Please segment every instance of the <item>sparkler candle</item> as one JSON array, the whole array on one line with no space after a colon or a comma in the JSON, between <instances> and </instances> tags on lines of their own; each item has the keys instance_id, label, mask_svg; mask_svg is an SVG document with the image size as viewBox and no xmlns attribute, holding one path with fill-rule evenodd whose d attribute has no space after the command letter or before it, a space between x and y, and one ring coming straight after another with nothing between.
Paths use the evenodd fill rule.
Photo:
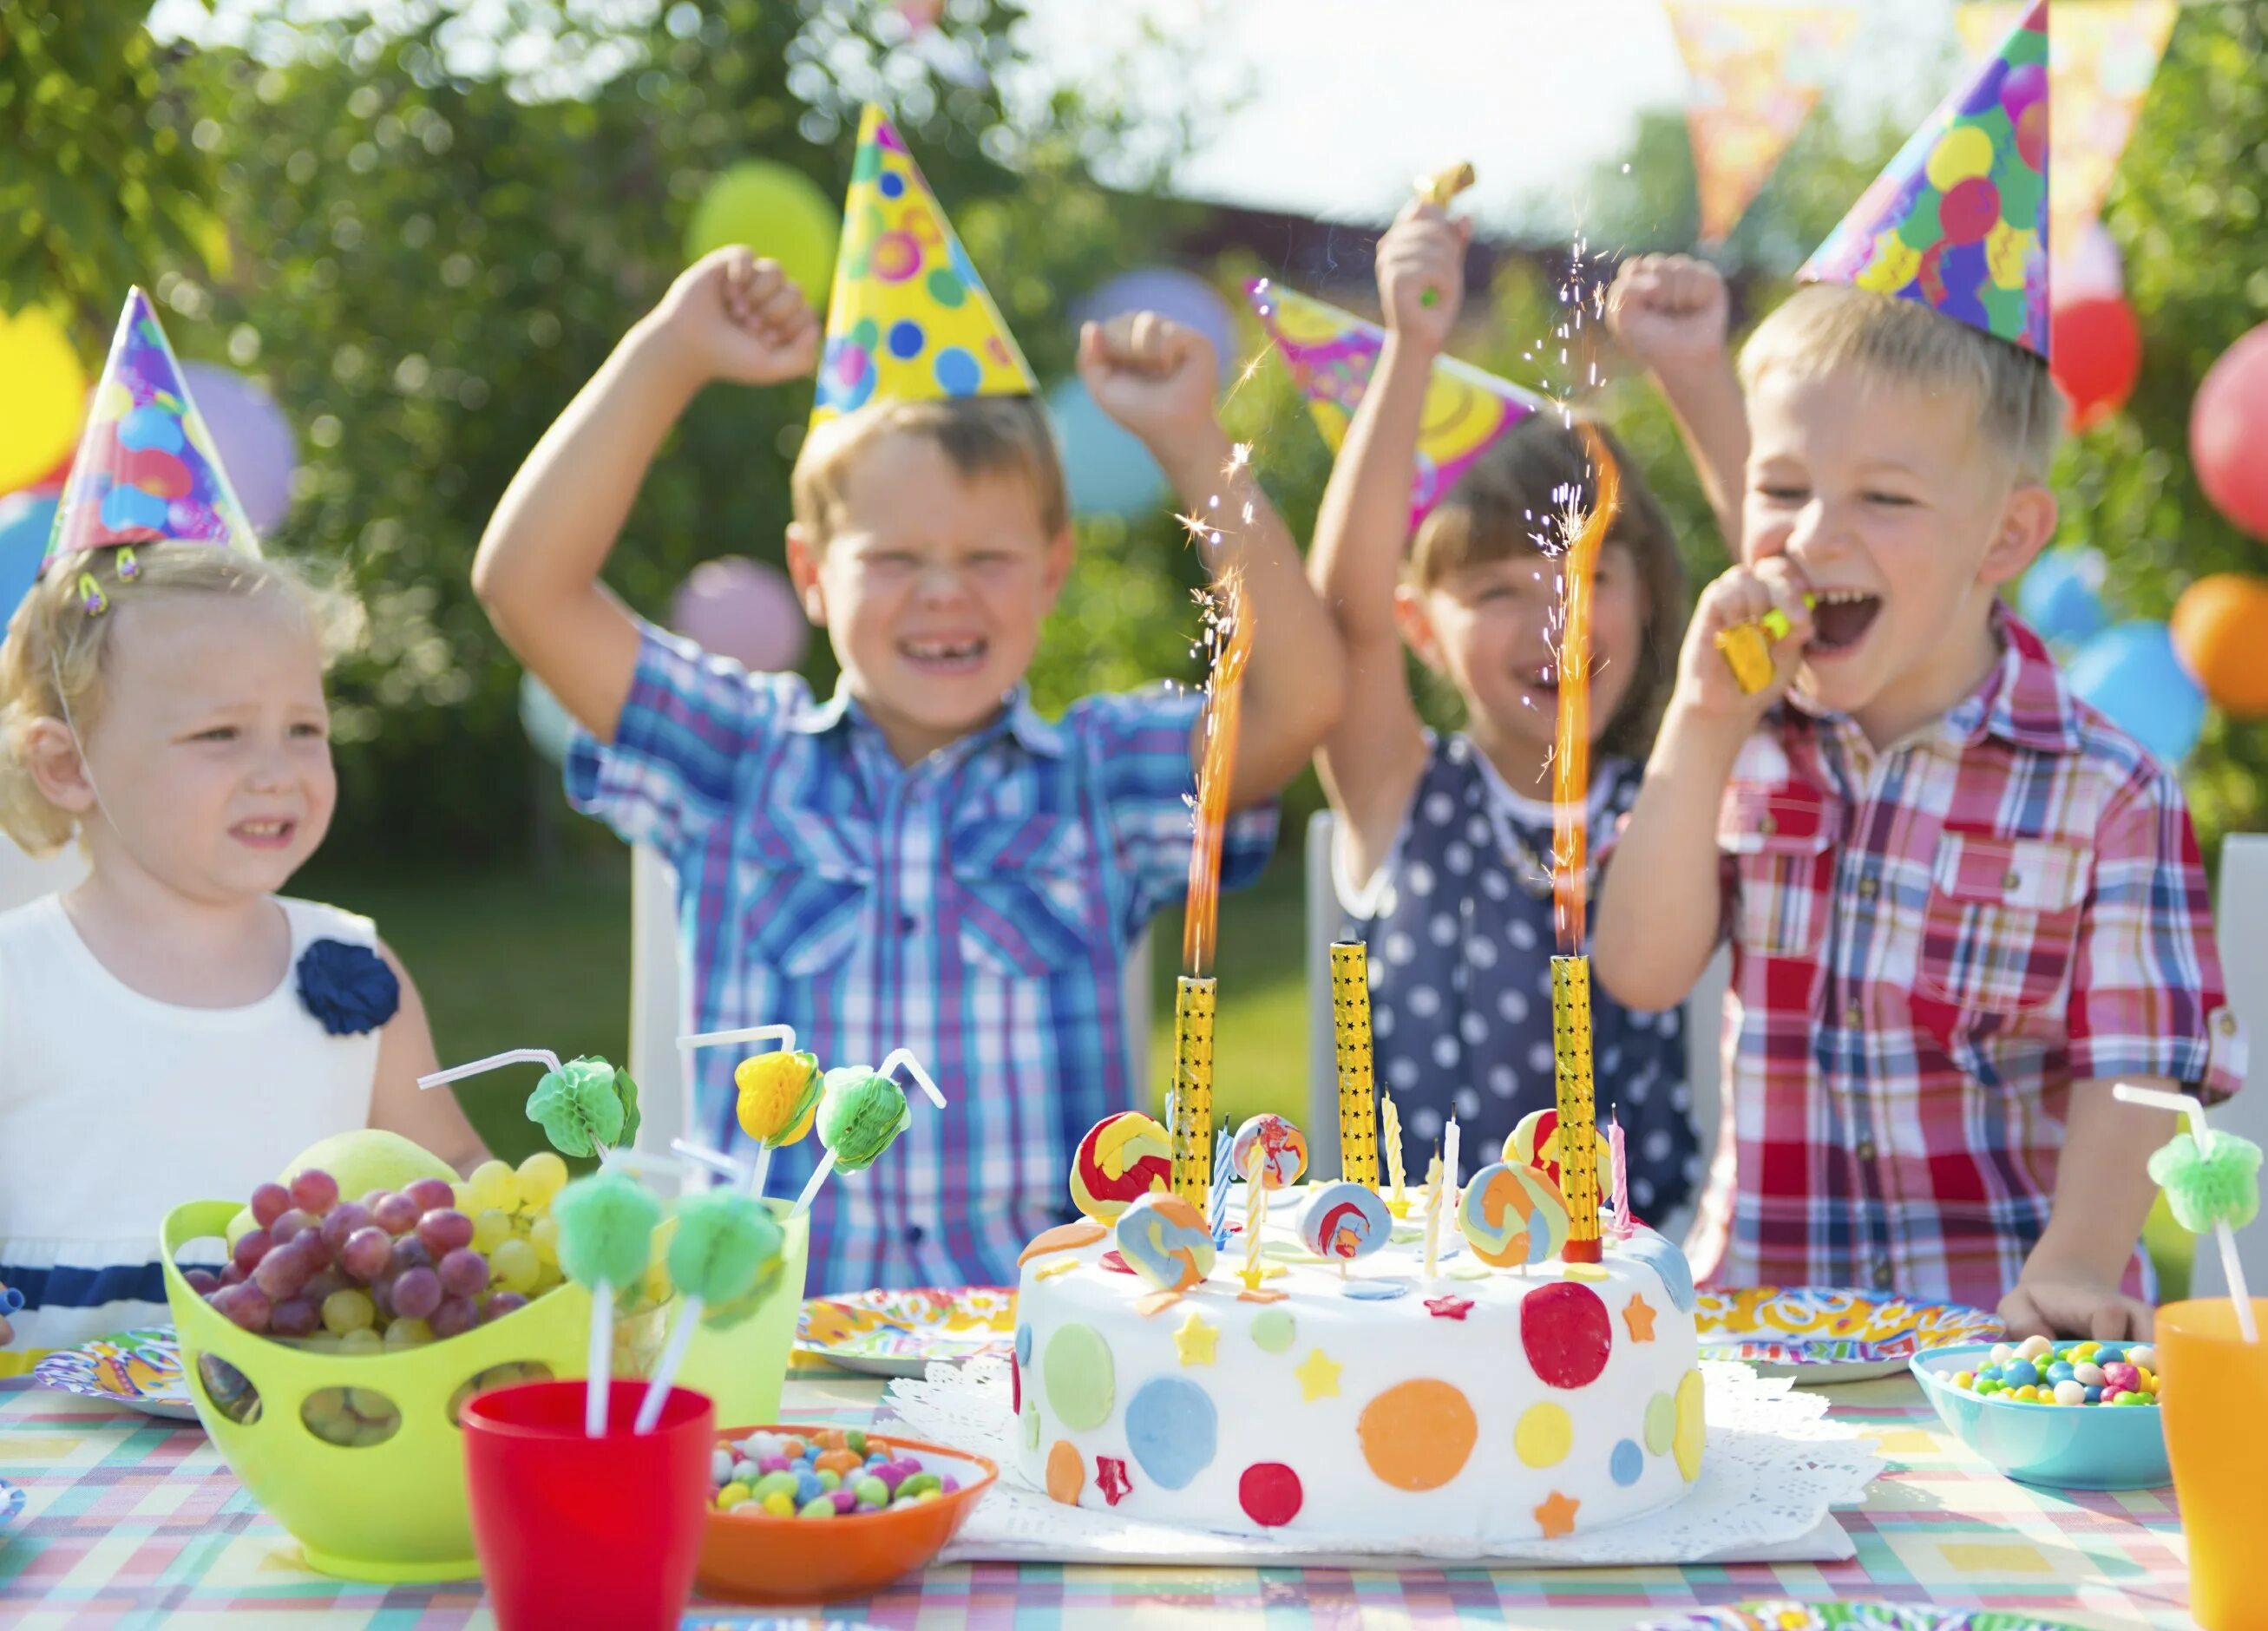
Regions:
<instances>
[{"instance_id":1,"label":"sparkler candle","mask_svg":"<svg viewBox=\"0 0 2268 1631\"><path fill-rule=\"evenodd\" d=\"M1176 1070L1173 1146L1173 1192L1201 1209L1207 1205L1211 1188L1213 1123L1212 1073L1216 982L1212 977L1183 975L1178 978L1175 1007Z\"/></svg>"},{"instance_id":2,"label":"sparkler candle","mask_svg":"<svg viewBox=\"0 0 2268 1631\"><path fill-rule=\"evenodd\" d=\"M1379 1176L1374 1098L1372 1021L1366 969L1366 951L1363 943L1339 941L1330 947L1343 1179L1376 1188Z\"/></svg>"},{"instance_id":3,"label":"sparkler candle","mask_svg":"<svg viewBox=\"0 0 2268 1631\"><path fill-rule=\"evenodd\" d=\"M1381 1093L1383 1151L1392 1193L1387 1201L1388 1210L1397 1220L1407 1216L1410 1203L1404 1191L1404 1164L1398 1111L1389 1091Z\"/></svg>"}]
</instances>

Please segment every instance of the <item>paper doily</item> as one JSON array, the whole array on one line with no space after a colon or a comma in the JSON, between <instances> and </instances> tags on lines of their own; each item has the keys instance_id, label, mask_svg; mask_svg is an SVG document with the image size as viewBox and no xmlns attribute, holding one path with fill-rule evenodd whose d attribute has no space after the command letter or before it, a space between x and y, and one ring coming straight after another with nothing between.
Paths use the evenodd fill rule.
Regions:
<instances>
[{"instance_id":1,"label":"paper doily","mask_svg":"<svg viewBox=\"0 0 2268 1631\"><path fill-rule=\"evenodd\" d=\"M925 1379L892 1383L884 1400L915 1436L990 1458L1001 1467L998 1480L941 1556L944 1561L1008 1556L1108 1562L1171 1556L1187 1563L1247 1565L1328 1554L1528 1565L1654 1564L1737 1561L1806 1537L1837 1506L1856 1504L1884 1463L1854 1429L1826 1420L1826 1399L1793 1391L1788 1378L1761 1378L1743 1364L1705 1363L1706 1444L1701 1476L1677 1502L1619 1524L1561 1539L1486 1546L1470 1537L1347 1535L1303 1528L1293 1533L1245 1535L1184 1529L1058 1503L1022 1477L1012 1440L1011 1382L1007 1363L986 1357L956 1366L932 1364Z\"/></svg>"}]
</instances>

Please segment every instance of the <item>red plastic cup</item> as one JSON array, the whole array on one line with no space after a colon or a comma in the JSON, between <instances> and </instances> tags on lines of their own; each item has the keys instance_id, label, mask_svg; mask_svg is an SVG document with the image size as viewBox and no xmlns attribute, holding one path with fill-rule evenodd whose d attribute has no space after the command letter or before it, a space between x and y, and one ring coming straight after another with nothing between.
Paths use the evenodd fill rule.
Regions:
<instances>
[{"instance_id":1,"label":"red plastic cup","mask_svg":"<svg viewBox=\"0 0 2268 1631\"><path fill-rule=\"evenodd\" d=\"M470 1513L476 1550L501 1631L554 1631L563 1626L604 1626L611 1631L674 1631L691 1592L709 1502L715 1407L706 1394L674 1387L654 1430L640 1436L630 1429L647 1384L639 1379L612 1382L607 1434L595 1439L585 1435L585 1383L572 1379L513 1386L479 1395L463 1407Z\"/></svg>"}]
</instances>

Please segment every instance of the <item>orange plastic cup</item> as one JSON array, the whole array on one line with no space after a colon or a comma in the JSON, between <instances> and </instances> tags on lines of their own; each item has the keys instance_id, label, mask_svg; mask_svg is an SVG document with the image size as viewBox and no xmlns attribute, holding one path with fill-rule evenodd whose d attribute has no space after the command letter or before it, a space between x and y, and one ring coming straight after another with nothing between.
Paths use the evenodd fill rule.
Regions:
<instances>
[{"instance_id":1,"label":"orange plastic cup","mask_svg":"<svg viewBox=\"0 0 2268 1631\"><path fill-rule=\"evenodd\" d=\"M2226 1297L2176 1303L2157 1310L2154 1339L2160 1362L2163 1423L2189 1557L2192 1616L2205 1631L2268 1631L2268 1591L2261 1588L2261 1538L2268 1532L2268 1341L2247 1344L2238 1333L2233 1304ZM2252 1300L2256 1326L2268 1333L2268 1298Z\"/></svg>"}]
</instances>

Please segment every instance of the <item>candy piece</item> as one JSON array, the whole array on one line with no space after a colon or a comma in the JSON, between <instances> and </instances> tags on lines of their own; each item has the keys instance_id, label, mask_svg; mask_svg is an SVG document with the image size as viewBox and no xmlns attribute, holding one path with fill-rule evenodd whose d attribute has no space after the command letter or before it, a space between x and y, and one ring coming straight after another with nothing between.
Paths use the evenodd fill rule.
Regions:
<instances>
[{"instance_id":1,"label":"candy piece","mask_svg":"<svg viewBox=\"0 0 2268 1631\"><path fill-rule=\"evenodd\" d=\"M2018 1356L2036 1363L2041 1358L2049 1354L2052 1345L2048 1338L2036 1334L2023 1340L2017 1348Z\"/></svg>"},{"instance_id":2,"label":"candy piece","mask_svg":"<svg viewBox=\"0 0 2268 1631\"><path fill-rule=\"evenodd\" d=\"M1148 1283L1162 1290L1188 1290L1204 1281L1215 1265L1216 1250L1203 1217L1190 1202L1172 1194L1145 1194L1129 1205L1119 1217L1115 1231L1116 1247L1130 1269Z\"/></svg>"},{"instance_id":3,"label":"candy piece","mask_svg":"<svg viewBox=\"0 0 2268 1631\"><path fill-rule=\"evenodd\" d=\"M1071 1200L1082 1215L1101 1223L1114 1223L1132 1202L1145 1195L1171 1190L1172 1139L1162 1123L1138 1111L1109 1116L1091 1128L1077 1148L1069 1181Z\"/></svg>"},{"instance_id":4,"label":"candy piece","mask_svg":"<svg viewBox=\"0 0 2268 1631\"><path fill-rule=\"evenodd\" d=\"M1264 1113L1248 1118L1235 1132L1229 1157L1233 1172L1241 1175L1249 1172L1251 1154L1256 1146L1266 1152L1262 1182L1270 1190L1280 1190L1296 1182L1307 1168L1307 1151L1304 1136L1297 1127L1280 1115Z\"/></svg>"},{"instance_id":5,"label":"candy piece","mask_svg":"<svg viewBox=\"0 0 2268 1631\"><path fill-rule=\"evenodd\" d=\"M738 1094L736 1112L740 1125L747 1136L776 1148L794 1144L810 1132L821 1097L823 1084L816 1056L809 1053L776 1052L744 1060L733 1072Z\"/></svg>"},{"instance_id":6,"label":"candy piece","mask_svg":"<svg viewBox=\"0 0 2268 1631\"><path fill-rule=\"evenodd\" d=\"M2139 1390L2140 1384L2139 1371L2131 1363L2121 1361L2102 1367L2103 1380L2102 1385L2108 1391L2117 1392Z\"/></svg>"},{"instance_id":7,"label":"candy piece","mask_svg":"<svg viewBox=\"0 0 2268 1631\"><path fill-rule=\"evenodd\" d=\"M2264 1155L2259 1144L2237 1135L2214 1129L2202 1145L2190 1133L2180 1133L2148 1157L2147 1172L2165 1191L2169 1207L2176 1222L2192 1233L2203 1233L2222 1223L2233 1230L2249 1225L2259 1211L2259 1171Z\"/></svg>"},{"instance_id":8,"label":"candy piece","mask_svg":"<svg viewBox=\"0 0 2268 1631\"><path fill-rule=\"evenodd\" d=\"M2001 1381L2011 1389L2029 1386L2038 1380L2038 1371L2028 1358L2017 1358L2002 1366Z\"/></svg>"},{"instance_id":9,"label":"candy piece","mask_svg":"<svg viewBox=\"0 0 2268 1631\"><path fill-rule=\"evenodd\" d=\"M836 1166L847 1173L865 1171L910 1123L911 1113L903 1090L894 1081L862 1066L828 1070L823 1079L822 1098L816 1119L819 1137L833 1156Z\"/></svg>"},{"instance_id":10,"label":"candy piece","mask_svg":"<svg viewBox=\"0 0 2268 1631\"><path fill-rule=\"evenodd\" d=\"M2048 1364L2045 1373L2046 1380L2051 1383L2060 1383L2072 1378L2073 1374L2073 1368L2068 1362L2058 1360Z\"/></svg>"},{"instance_id":11,"label":"candy piece","mask_svg":"<svg viewBox=\"0 0 2268 1631\"><path fill-rule=\"evenodd\" d=\"M2154 1371L2157 1367L2157 1356L2153 1347L2147 1344L2136 1344L2126 1351L2124 1356L2126 1362L2140 1370Z\"/></svg>"},{"instance_id":12,"label":"candy piece","mask_svg":"<svg viewBox=\"0 0 2268 1631\"><path fill-rule=\"evenodd\" d=\"M659 1204L639 1183L620 1173L604 1172L574 1180L562 1191L554 1207L560 1226L560 1264L569 1276L587 1288L603 1282L617 1289L630 1287L643 1276L651 1253L651 1236L660 1219Z\"/></svg>"},{"instance_id":13,"label":"candy piece","mask_svg":"<svg viewBox=\"0 0 2268 1631\"><path fill-rule=\"evenodd\" d=\"M2073 1378L2083 1385L2099 1387L2104 1379L2102 1367L2083 1360L2073 1367Z\"/></svg>"},{"instance_id":14,"label":"candy piece","mask_svg":"<svg viewBox=\"0 0 2268 1631\"><path fill-rule=\"evenodd\" d=\"M2080 1405L2086 1403L2086 1387L2074 1380L2064 1379L2056 1383L2053 1395L2056 1404L2066 1406Z\"/></svg>"},{"instance_id":15,"label":"candy piece","mask_svg":"<svg viewBox=\"0 0 2268 1631\"><path fill-rule=\"evenodd\" d=\"M1351 1261L1381 1249L1390 1239L1392 1219L1382 1198L1368 1185L1343 1180L1323 1187L1313 1196L1300 1223L1301 1239L1309 1251L1329 1260Z\"/></svg>"},{"instance_id":16,"label":"candy piece","mask_svg":"<svg viewBox=\"0 0 2268 1631\"><path fill-rule=\"evenodd\" d=\"M747 1485L735 1481L727 1483L719 1489L714 1504L723 1508L728 1508L738 1505L750 1497L750 1490Z\"/></svg>"},{"instance_id":17,"label":"candy piece","mask_svg":"<svg viewBox=\"0 0 2268 1631\"><path fill-rule=\"evenodd\" d=\"M617 1069L602 1058L587 1056L569 1062L556 1071L546 1071L526 1103L526 1117L542 1127L553 1146L567 1155L585 1157L594 1155L599 1148L633 1143L639 1124L637 1086L627 1071Z\"/></svg>"},{"instance_id":18,"label":"candy piece","mask_svg":"<svg viewBox=\"0 0 2268 1631\"><path fill-rule=\"evenodd\" d=\"M801 1518L834 1518L839 1514L830 1496L822 1494L815 1496L798 1509L797 1516Z\"/></svg>"},{"instance_id":19,"label":"candy piece","mask_svg":"<svg viewBox=\"0 0 2268 1631\"><path fill-rule=\"evenodd\" d=\"M1460 1197L1458 1220L1460 1230L1480 1261L1496 1267L1535 1265L1545 1261L1566 1242L1570 1219L1562 1196L1543 1172L1521 1163L1498 1163L1478 1172Z\"/></svg>"}]
</instances>

